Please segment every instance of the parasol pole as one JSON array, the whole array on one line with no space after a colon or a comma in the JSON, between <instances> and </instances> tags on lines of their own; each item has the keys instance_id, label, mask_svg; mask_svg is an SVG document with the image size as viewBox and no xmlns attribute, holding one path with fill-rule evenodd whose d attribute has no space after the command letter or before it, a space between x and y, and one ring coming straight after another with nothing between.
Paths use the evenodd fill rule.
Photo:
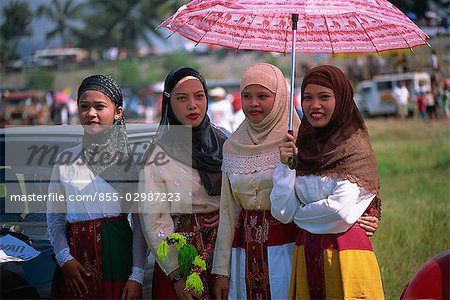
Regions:
<instances>
[{"instance_id":1,"label":"parasol pole","mask_svg":"<svg viewBox=\"0 0 450 300\"><path fill-rule=\"evenodd\" d=\"M290 90L289 115L288 133L293 135L293 122L294 100L294 92L295 70L295 55L297 26L298 20L298 14L292 14L292 27L293 33L292 37L291 60L291 69Z\"/></svg>"}]
</instances>

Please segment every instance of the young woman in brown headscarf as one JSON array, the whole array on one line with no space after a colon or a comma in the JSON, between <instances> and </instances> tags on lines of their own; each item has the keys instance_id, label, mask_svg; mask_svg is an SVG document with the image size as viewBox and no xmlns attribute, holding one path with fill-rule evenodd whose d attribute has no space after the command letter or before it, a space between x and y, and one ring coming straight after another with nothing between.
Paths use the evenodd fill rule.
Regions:
<instances>
[{"instance_id":1,"label":"young woman in brown headscarf","mask_svg":"<svg viewBox=\"0 0 450 300\"><path fill-rule=\"evenodd\" d=\"M304 78L301 89L304 116L294 145L294 137L287 135L287 141L279 145L281 162L273 174L274 187L270 196L273 216L283 223L295 222L300 229L297 238L291 280L290 299L384 299L379 267L365 229L368 222L358 223L358 219L366 213L379 218L381 211L378 176L375 156L369 141L368 133L363 120L353 100L353 90L346 76L338 68L331 66L319 66L309 71Z\"/></svg>"}]
</instances>

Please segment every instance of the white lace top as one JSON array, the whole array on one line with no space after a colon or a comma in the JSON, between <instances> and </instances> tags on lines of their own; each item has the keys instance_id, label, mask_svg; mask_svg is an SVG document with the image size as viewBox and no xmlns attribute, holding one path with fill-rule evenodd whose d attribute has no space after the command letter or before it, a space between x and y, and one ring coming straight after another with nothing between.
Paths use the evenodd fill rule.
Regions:
<instances>
[{"instance_id":1,"label":"white lace top","mask_svg":"<svg viewBox=\"0 0 450 300\"><path fill-rule=\"evenodd\" d=\"M220 208L220 221L218 235L215 248L212 273L230 276L230 265L232 242L235 228L241 209L252 210L270 210L270 203L269 196L273 186L272 180L273 168L269 169L265 168L261 170L248 173L249 168L255 169L256 165L244 165L240 168L236 166L235 173L223 172ZM277 159L279 162L279 155Z\"/></svg>"},{"instance_id":2,"label":"white lace top","mask_svg":"<svg viewBox=\"0 0 450 300\"><path fill-rule=\"evenodd\" d=\"M311 175L307 176L296 176L295 170L292 170L286 165L279 163L273 174L274 187L270 196L272 215L281 222L286 223L294 221L301 228L315 234L336 233L345 232L355 223L368 207L375 196L361 188L356 184L346 180Z\"/></svg>"}]
</instances>

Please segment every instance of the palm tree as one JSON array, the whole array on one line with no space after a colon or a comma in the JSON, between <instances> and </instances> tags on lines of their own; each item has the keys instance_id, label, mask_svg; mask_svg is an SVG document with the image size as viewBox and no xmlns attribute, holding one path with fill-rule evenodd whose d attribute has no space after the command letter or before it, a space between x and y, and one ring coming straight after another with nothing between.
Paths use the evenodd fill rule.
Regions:
<instances>
[{"instance_id":1,"label":"palm tree","mask_svg":"<svg viewBox=\"0 0 450 300\"><path fill-rule=\"evenodd\" d=\"M53 21L56 25L51 31L47 32L46 36L47 40L53 39L58 36L61 40L62 45L65 46L67 45L70 37L76 29L77 31L76 20L82 16L83 3L76 4L73 0L53 0L48 4L44 4L38 7L37 14L38 17L47 17Z\"/></svg>"},{"instance_id":2,"label":"palm tree","mask_svg":"<svg viewBox=\"0 0 450 300\"><path fill-rule=\"evenodd\" d=\"M32 12L26 2L14 1L2 8L3 21L0 25L0 61L4 62L5 61L18 58L19 56L16 51L19 41L24 37L33 35L31 26L32 18Z\"/></svg>"},{"instance_id":3,"label":"palm tree","mask_svg":"<svg viewBox=\"0 0 450 300\"><path fill-rule=\"evenodd\" d=\"M125 48L131 55L135 54L140 40L151 46L152 42L148 35L152 32L155 33L155 29L164 18L175 11L179 6L188 1L172 0L130 0L126 1L120 0L88 0L90 10L90 14L84 20L86 26L78 34L79 39L82 46L89 48L105 49L111 47L116 47Z\"/></svg>"}]
</instances>

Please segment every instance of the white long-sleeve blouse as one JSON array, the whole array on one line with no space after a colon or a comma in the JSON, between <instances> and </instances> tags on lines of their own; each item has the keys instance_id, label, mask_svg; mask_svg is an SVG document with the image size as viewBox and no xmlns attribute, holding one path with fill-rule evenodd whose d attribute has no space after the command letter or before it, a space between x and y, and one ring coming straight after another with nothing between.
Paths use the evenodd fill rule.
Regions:
<instances>
[{"instance_id":1,"label":"white long-sleeve blouse","mask_svg":"<svg viewBox=\"0 0 450 300\"><path fill-rule=\"evenodd\" d=\"M47 207L47 224L50 241L53 247L57 262L61 267L68 261L73 259L67 242L66 231L66 222L72 223L82 221L108 217L113 217L121 215L122 211L120 201L88 201L87 196L92 197L96 194L98 198L107 193L119 194L113 187L100 177L95 175L89 167L79 158L70 164L54 165L48 191L50 193L56 193L60 195L64 195L66 201L48 202ZM138 214L132 214L133 242L132 248L133 252L133 264L132 273L129 278L142 284L144 280L144 270L147 254L147 246L143 235ZM81 145L79 145L64 152L78 154L81 150ZM72 201L78 197L79 201ZM84 201L79 200L83 197Z\"/></svg>"},{"instance_id":2,"label":"white long-sleeve blouse","mask_svg":"<svg viewBox=\"0 0 450 300\"><path fill-rule=\"evenodd\" d=\"M175 226L172 215L199 214L214 212L219 209L220 195L212 196L208 195L197 170L180 162L175 159L168 156L160 146L156 146L148 161L155 161L156 157L163 155L166 163L159 165L155 163L147 164L141 174L141 179L139 189L142 194L149 195L153 195L153 201L139 201L139 211L141 215L141 224L147 244L150 250L154 255L163 272L167 275L179 268L177 252L174 248L170 246L167 259L163 260L159 259L157 255L157 250L160 243L169 235L175 232ZM156 195L161 195L158 199Z\"/></svg>"},{"instance_id":3,"label":"white long-sleeve blouse","mask_svg":"<svg viewBox=\"0 0 450 300\"><path fill-rule=\"evenodd\" d=\"M356 184L346 180L321 176L310 175L306 176L296 176L295 170L291 170L286 164L279 163L273 174L273 182L274 186L270 196L272 215L282 223L288 223L293 221L301 228L315 234L336 233L346 232L363 214L375 196Z\"/></svg>"}]
</instances>

